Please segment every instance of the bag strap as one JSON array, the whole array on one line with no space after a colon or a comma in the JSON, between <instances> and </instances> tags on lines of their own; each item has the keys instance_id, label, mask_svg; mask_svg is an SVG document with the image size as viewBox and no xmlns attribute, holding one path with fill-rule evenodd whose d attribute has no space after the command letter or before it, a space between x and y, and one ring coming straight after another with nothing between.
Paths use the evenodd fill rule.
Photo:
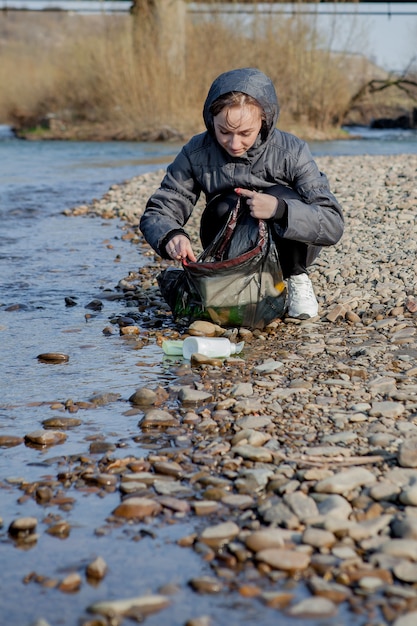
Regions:
<instances>
[{"instance_id":1,"label":"bag strap","mask_svg":"<svg viewBox=\"0 0 417 626\"><path fill-rule=\"evenodd\" d=\"M238 215L239 215L241 204L240 198L238 197L235 207L232 210L222 235L222 240L214 256L217 260L222 260L224 251L228 244L231 238L236 227Z\"/></svg>"}]
</instances>

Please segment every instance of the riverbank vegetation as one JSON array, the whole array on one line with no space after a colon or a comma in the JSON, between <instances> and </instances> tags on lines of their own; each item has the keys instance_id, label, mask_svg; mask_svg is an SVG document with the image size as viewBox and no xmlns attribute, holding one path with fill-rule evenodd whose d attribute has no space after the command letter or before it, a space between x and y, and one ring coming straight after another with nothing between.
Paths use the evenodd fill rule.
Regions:
<instances>
[{"instance_id":1,"label":"riverbank vegetation","mask_svg":"<svg viewBox=\"0 0 417 626\"><path fill-rule=\"evenodd\" d=\"M336 137L343 122L368 123L370 116L381 113L386 117L390 111L412 106L407 94L387 90L382 97L377 94L358 102L353 98L368 81L384 78L384 73L362 57L341 53L335 54L326 49L314 22L295 16L257 22L256 17L250 30L236 21L231 29L214 12L210 21L194 21L187 16L183 63L170 64L151 42L141 41L132 25L132 15L91 16L57 13L10 12L1 14L0 27L0 123L12 125L20 135L30 138L52 137L84 139L182 139L202 129L201 109L209 85L217 74L233 67L256 66L272 77L277 89L281 106L280 127L314 139Z\"/></svg>"}]
</instances>

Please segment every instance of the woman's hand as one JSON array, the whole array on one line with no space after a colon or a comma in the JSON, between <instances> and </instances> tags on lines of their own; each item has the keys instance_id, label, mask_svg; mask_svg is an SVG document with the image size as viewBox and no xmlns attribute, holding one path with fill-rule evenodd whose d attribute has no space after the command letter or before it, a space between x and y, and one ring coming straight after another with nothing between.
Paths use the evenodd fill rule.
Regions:
<instances>
[{"instance_id":1,"label":"woman's hand","mask_svg":"<svg viewBox=\"0 0 417 626\"><path fill-rule=\"evenodd\" d=\"M240 196L244 196L252 217L265 220L273 218L275 216L278 206L278 199L268 194L261 193L251 190L239 188L235 188L235 192Z\"/></svg>"},{"instance_id":2,"label":"woman's hand","mask_svg":"<svg viewBox=\"0 0 417 626\"><path fill-rule=\"evenodd\" d=\"M195 262L197 260L195 255L192 249L190 241L186 236L180 234L174 236L166 245L166 251L170 258L181 261L187 258L191 261Z\"/></svg>"}]
</instances>

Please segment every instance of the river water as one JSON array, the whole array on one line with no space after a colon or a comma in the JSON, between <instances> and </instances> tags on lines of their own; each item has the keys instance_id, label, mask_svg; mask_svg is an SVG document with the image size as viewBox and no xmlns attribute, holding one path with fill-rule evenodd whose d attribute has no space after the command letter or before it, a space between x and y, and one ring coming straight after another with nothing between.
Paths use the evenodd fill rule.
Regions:
<instances>
[{"instance_id":1,"label":"river water","mask_svg":"<svg viewBox=\"0 0 417 626\"><path fill-rule=\"evenodd\" d=\"M43 419L51 416L51 402L84 401L99 393L117 393L121 401L85 413L82 426L70 433L65 443L47 451L23 445L0 449L0 550L0 625L29 626L42 617L52 626L78 626L90 603L103 599L122 598L155 592L169 582L179 586L172 609L146 619L148 626L183 626L192 615L212 615L214 626L252 624L267 626L277 623L277 612L233 595L196 595L186 586L191 577L211 573L198 554L175 545L176 539L194 531L189 521L155 529L157 541L144 538L135 544L123 528L96 537L94 529L103 525L107 515L121 501L118 494L79 496L72 511L58 513L72 524L70 539L63 540L47 535L41 519L58 511L40 507L33 498L21 498L20 483L46 479L50 465L86 451L90 438L101 437L107 441L125 441L125 447L114 451L115 456L148 454L133 442L139 418L127 414L127 399L140 385L163 386L175 379L156 345L150 345L138 352L116 334L109 337L101 332L113 315L130 314L126 303L105 299L106 290L114 290L119 280L146 263L134 246L122 239L123 230L117 220L64 216L64 210L102 196L112 184L164 167L178 151L178 144L66 142L56 141L35 142L16 140L5 127L0 127L0 435L20 436L41 428ZM314 155L401 154L417 153L417 133L396 131L390 133L352 129L363 134L363 139L310 144ZM80 571L99 554L111 565L108 575L98 587L84 583L77 594L68 594L23 580L32 572L58 580L70 571ZM8 527L14 519L24 516L35 516L40 524L38 541L29 549L22 550L9 538ZM339 615L338 619L311 621L312 626L362 625L361 617ZM36 355L47 352L63 352L71 357L65 365L41 364ZM100 312L85 307L96 298L104 303ZM301 626L306 622L279 617L280 623ZM77 306L66 306L65 298L73 298Z\"/></svg>"}]
</instances>

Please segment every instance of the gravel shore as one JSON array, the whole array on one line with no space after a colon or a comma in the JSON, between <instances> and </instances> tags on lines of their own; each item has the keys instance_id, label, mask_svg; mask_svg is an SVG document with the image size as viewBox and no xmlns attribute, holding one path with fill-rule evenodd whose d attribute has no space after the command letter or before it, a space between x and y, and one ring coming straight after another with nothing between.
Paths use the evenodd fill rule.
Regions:
<instances>
[{"instance_id":1,"label":"gravel shore","mask_svg":"<svg viewBox=\"0 0 417 626\"><path fill-rule=\"evenodd\" d=\"M183 539L183 545L195 549L212 568L212 576L189 581L201 593L217 593L228 587L298 619L339 616L342 605L372 625L416 626L417 620L417 293L416 259L417 155L317 158L345 212L346 231L339 245L324 250L310 272L321 312L318 321L298 323L276 322L263 331L198 326L190 332L225 333L233 340L245 340L243 358L185 364L179 359L171 362L178 381L167 389L138 389L130 401L141 412L141 430L148 435L156 430L162 446L145 460L130 461L117 475L122 502L114 517L135 520L166 514L196 516L196 534ZM160 260L135 229L147 198L158 185L163 173L158 171L111 188L104 198L71 213L121 218L126 224L124 238L141 247L148 261L140 270L132 267L116 288L137 304L141 317L126 332L137 332L140 340L161 342L164 337L178 337L183 330L175 327L159 295L155 275L170 262ZM287 580L305 581L310 595L296 603ZM197 241L199 206L187 226L192 239ZM212 623L205 617L190 621L188 626L203 626ZM99 468L104 475L113 472L110 463Z\"/></svg>"}]
</instances>

